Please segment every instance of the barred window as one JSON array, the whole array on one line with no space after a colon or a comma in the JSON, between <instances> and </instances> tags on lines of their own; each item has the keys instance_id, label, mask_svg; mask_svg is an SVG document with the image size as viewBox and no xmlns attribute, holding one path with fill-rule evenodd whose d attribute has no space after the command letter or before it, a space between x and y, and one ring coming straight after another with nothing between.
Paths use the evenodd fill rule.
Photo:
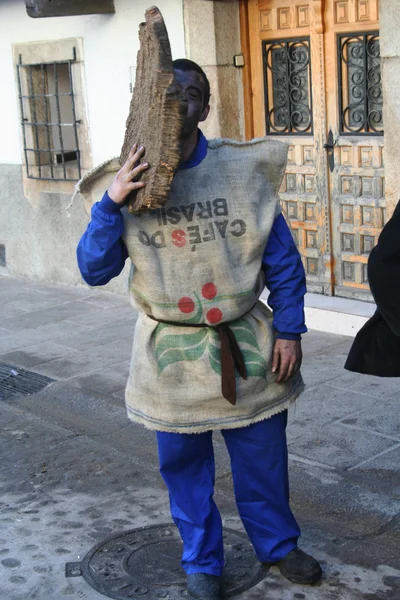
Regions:
<instances>
[{"instance_id":1,"label":"barred window","mask_svg":"<svg viewBox=\"0 0 400 600\"><path fill-rule=\"evenodd\" d=\"M383 98L381 72L380 41L378 32L371 32L342 35L338 36L339 97L340 133L344 135L383 135L383 118L382 114Z\"/></svg>"},{"instance_id":2,"label":"barred window","mask_svg":"<svg viewBox=\"0 0 400 600\"><path fill-rule=\"evenodd\" d=\"M311 135L313 131L311 82L310 47L309 38L297 38L272 41L263 41L264 78L266 129L268 134L289 135Z\"/></svg>"},{"instance_id":3,"label":"barred window","mask_svg":"<svg viewBox=\"0 0 400 600\"><path fill-rule=\"evenodd\" d=\"M81 122L76 116L75 104L71 66L76 60L76 51L74 46L71 60L48 62L37 64L24 64L21 53L17 64L18 84L23 142L23 150L28 178L61 181L75 181L81 178L81 155L78 138L78 128Z\"/></svg>"}]
</instances>

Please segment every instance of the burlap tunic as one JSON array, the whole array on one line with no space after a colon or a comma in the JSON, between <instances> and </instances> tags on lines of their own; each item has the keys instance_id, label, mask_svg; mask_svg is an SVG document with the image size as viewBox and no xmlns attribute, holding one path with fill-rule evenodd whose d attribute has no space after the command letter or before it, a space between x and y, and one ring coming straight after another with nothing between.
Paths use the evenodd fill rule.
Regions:
<instances>
[{"instance_id":1,"label":"burlap tunic","mask_svg":"<svg viewBox=\"0 0 400 600\"><path fill-rule=\"evenodd\" d=\"M170 195L164 208L152 213L133 215L124 210L125 231L123 238L133 264L129 284L132 301L139 312L134 338L130 373L126 390L126 405L129 418L155 430L187 433L241 427L266 418L287 408L304 389L300 373L285 383L277 384L271 370L271 359L274 340L271 312L258 299L264 287L264 277L261 268L263 254L274 220L280 211L277 193L285 169L287 144L262 139L244 143L227 140L209 141L207 157L196 167L179 171L174 179ZM214 325L228 321L241 349L247 367L247 380L236 377L237 402L234 407L221 395L220 343L217 333L212 327L186 327L185 323ZM161 320L172 321L178 325L159 323L148 316Z\"/></svg>"}]
</instances>

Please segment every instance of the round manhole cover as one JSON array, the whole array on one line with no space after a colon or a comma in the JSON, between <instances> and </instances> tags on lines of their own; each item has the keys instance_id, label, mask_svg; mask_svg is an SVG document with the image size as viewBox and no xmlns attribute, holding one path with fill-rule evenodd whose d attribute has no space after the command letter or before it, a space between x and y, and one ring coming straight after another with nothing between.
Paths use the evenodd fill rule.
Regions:
<instances>
[{"instance_id":1,"label":"round manhole cover","mask_svg":"<svg viewBox=\"0 0 400 600\"><path fill-rule=\"evenodd\" d=\"M131 530L99 543L86 555L81 564L81 573L87 582L96 590L107 597L122 600L143 597L149 600L158 599L177 600L187 596L186 587L186 576L180 565L182 545L177 529L172 525L160 525ZM224 577L224 596L230 597L241 593L260 582L269 570L258 561L246 536L231 529L224 529L225 562Z\"/></svg>"}]
</instances>

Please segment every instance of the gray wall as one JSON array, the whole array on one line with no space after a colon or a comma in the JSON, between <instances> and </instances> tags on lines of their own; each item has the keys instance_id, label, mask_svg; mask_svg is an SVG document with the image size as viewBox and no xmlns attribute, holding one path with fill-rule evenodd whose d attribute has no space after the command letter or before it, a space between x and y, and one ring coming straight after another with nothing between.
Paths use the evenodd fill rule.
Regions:
<instances>
[{"instance_id":1,"label":"gray wall","mask_svg":"<svg viewBox=\"0 0 400 600\"><path fill-rule=\"evenodd\" d=\"M0 244L4 244L6 248L7 272L12 275L72 285L80 284L85 285L82 281L76 263L75 252L78 241L89 220L81 199L77 198L68 213L66 209L70 202L70 194L41 193L35 207L24 197L22 181L22 167L18 165L0 165ZM127 292L127 267L123 273L105 288L111 291Z\"/></svg>"},{"instance_id":2,"label":"gray wall","mask_svg":"<svg viewBox=\"0 0 400 600\"><path fill-rule=\"evenodd\" d=\"M380 26L383 94L384 141L385 145L384 149L385 171L386 182L385 191L388 215L390 215L400 198L400 167L399 150L400 128L400 0L380 0Z\"/></svg>"},{"instance_id":3,"label":"gray wall","mask_svg":"<svg viewBox=\"0 0 400 600\"><path fill-rule=\"evenodd\" d=\"M242 73L241 69L233 66L233 56L241 53L239 9L239 4L237 0L225 0L221 2L215 2L200 0L184 0L185 40L187 57L198 63L205 71L210 81L211 93L211 109L210 114L206 122L201 124L201 128L208 138L225 137L241 140L245 138Z\"/></svg>"}]
</instances>

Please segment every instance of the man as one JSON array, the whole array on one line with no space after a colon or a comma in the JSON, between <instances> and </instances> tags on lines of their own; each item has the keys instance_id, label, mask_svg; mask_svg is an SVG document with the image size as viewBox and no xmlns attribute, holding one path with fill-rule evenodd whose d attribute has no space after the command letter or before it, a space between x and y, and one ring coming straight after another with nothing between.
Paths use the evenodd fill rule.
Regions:
<instances>
[{"instance_id":1,"label":"man","mask_svg":"<svg viewBox=\"0 0 400 600\"><path fill-rule=\"evenodd\" d=\"M368 279L372 294L377 305L377 309L375 313L358 333L354 341L345 365L346 369L364 374L386 377L400 377L400 238L399 234L400 226L400 202L396 208L392 217L385 226L382 231L377 244L371 252L368 262Z\"/></svg>"},{"instance_id":2,"label":"man","mask_svg":"<svg viewBox=\"0 0 400 600\"><path fill-rule=\"evenodd\" d=\"M145 184L138 179L148 166L142 160L144 149L135 147L101 201L92 208L92 219L77 248L78 263L84 280L91 285L102 285L120 273L128 256L131 260L130 293L139 313L125 398L129 417L157 431L160 469L169 491L172 516L180 532L184 546L182 564L187 574L189 596L213 600L221 598L221 577L224 563L221 518L214 502L214 461L211 431L221 429L230 454L236 499L242 520L260 561L277 565L283 575L293 582L313 584L322 578L319 563L296 547L300 531L289 506L288 463L286 436L287 408L304 389L299 370L301 362L301 334L305 332L304 311L305 278L301 260L280 210L277 193L286 163L286 146L278 142L256 141L242 144L227 140L208 141L196 127L209 116L210 85L203 70L193 62L182 58L174 62L175 79L185 93L188 106L184 131L183 162L173 181L168 201L163 209L138 216L121 210L128 195ZM271 313L258 299L266 282L270 292L269 302L274 311L273 323Z\"/></svg>"}]
</instances>

